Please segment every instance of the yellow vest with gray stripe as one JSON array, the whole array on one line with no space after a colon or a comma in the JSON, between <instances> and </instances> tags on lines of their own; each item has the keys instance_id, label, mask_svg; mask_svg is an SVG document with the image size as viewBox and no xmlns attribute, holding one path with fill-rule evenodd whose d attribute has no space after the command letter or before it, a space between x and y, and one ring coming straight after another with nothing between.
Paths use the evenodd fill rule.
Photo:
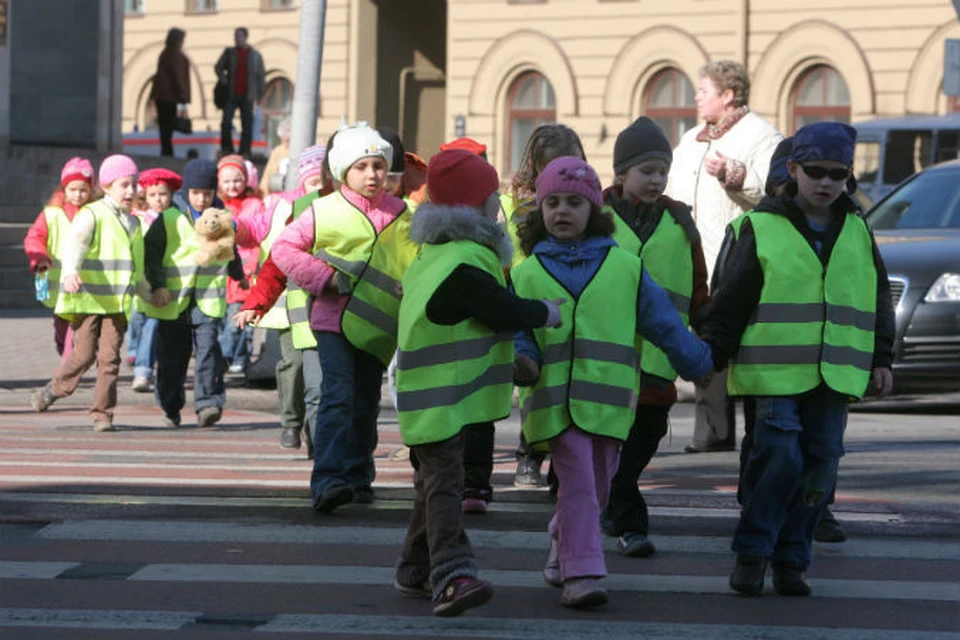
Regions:
<instances>
[{"instance_id":1,"label":"yellow vest with gray stripe","mask_svg":"<svg viewBox=\"0 0 960 640\"><path fill-rule=\"evenodd\" d=\"M68 235L71 223L62 208L52 206L44 207L44 215L47 228L47 235L46 250L51 262L47 272L49 294L47 299L43 301L44 306L55 309L60 285L61 267L60 257L64 250L66 239Z\"/></svg>"},{"instance_id":2,"label":"yellow vest with gray stripe","mask_svg":"<svg viewBox=\"0 0 960 640\"><path fill-rule=\"evenodd\" d=\"M442 282L461 264L468 264L489 273L504 287L505 279L498 257L493 250L466 240L436 245L425 245L410 266L402 280L404 295L400 306L397 369L397 401L400 433L404 443L409 446L443 441L457 435L466 424L499 420L509 415L511 406L514 350L512 334L495 332L471 317L453 325L441 325L430 322L425 307Z\"/></svg>"},{"instance_id":3,"label":"yellow vest with gray stripe","mask_svg":"<svg viewBox=\"0 0 960 640\"><path fill-rule=\"evenodd\" d=\"M397 346L397 326L401 297L400 282L409 265L417 254L418 248L409 238L409 231L414 212L406 208L378 234L371 251L371 257L360 278L355 285L350 299L345 308L341 323L343 334L352 345L377 357L385 366L389 365Z\"/></svg>"},{"instance_id":4,"label":"yellow vest with gray stripe","mask_svg":"<svg viewBox=\"0 0 960 640\"><path fill-rule=\"evenodd\" d=\"M752 211L748 215L756 237L757 255L765 276L758 306L743 335L739 351L729 367L728 390L733 395L781 396L796 395L813 389L823 382L837 392L859 398L865 392L872 368L876 306L877 271L874 264L871 235L864 220L856 214L847 214L825 269L812 247L786 216Z\"/></svg>"},{"instance_id":5,"label":"yellow vest with gray stripe","mask_svg":"<svg viewBox=\"0 0 960 640\"><path fill-rule=\"evenodd\" d=\"M644 267L655 282L664 290L679 313L685 325L689 324L690 307L693 288L693 264L690 239L687 233L671 214L665 210L654 232L644 244L640 238L620 216L608 206L604 208L609 209L615 223L614 238L622 249L642 257ZM641 367L643 372L673 381L677 378L677 374L670 364L666 354L656 346L649 344L644 347Z\"/></svg>"},{"instance_id":6,"label":"yellow vest with gray stripe","mask_svg":"<svg viewBox=\"0 0 960 640\"><path fill-rule=\"evenodd\" d=\"M227 270L230 260L217 261L207 266L198 266L195 259L199 251L199 244L192 217L171 206L153 224L163 224L166 232L166 245L162 261L167 290L171 296L171 302L163 307L144 305L144 311L147 316L164 320L176 320L189 306L194 299L199 310L211 318L224 318L226 311Z\"/></svg>"},{"instance_id":7,"label":"yellow vest with gray stripe","mask_svg":"<svg viewBox=\"0 0 960 640\"><path fill-rule=\"evenodd\" d=\"M293 209L292 203L282 199L275 207L272 214L270 230L260 245L259 267L263 266L269 256L272 245L286 227ZM257 328L278 329L286 329L290 327L287 309L287 296L286 291L277 298L277 300L271 308L257 323Z\"/></svg>"},{"instance_id":8,"label":"yellow vest with gray stripe","mask_svg":"<svg viewBox=\"0 0 960 640\"><path fill-rule=\"evenodd\" d=\"M83 207L77 216L88 212L94 216L95 224L93 236L87 252L81 263L79 274L83 284L76 295L60 291L55 308L56 315L72 320L81 315L109 315L122 313L128 316L131 312L136 283L142 277L144 246L139 221L134 218L136 224L133 231L128 233L115 210L101 199Z\"/></svg>"},{"instance_id":9,"label":"yellow vest with gray stripe","mask_svg":"<svg viewBox=\"0 0 960 640\"><path fill-rule=\"evenodd\" d=\"M636 318L642 259L614 246L608 252L597 272L576 300L543 266L535 254L512 270L511 277L517 295L527 298L568 299L560 306L563 322L562 327L534 329L534 334L542 361L540 375L534 386L519 390L523 432L529 444L542 443L557 436L573 424L592 434L625 440L634 421L640 386L640 354L637 348Z\"/></svg>"}]
</instances>

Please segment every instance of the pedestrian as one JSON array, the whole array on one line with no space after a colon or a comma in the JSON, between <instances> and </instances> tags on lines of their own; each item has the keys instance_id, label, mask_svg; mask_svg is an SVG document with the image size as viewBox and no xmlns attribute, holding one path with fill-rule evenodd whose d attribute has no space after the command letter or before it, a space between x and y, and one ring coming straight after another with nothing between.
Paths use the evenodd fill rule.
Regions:
<instances>
[{"instance_id":1,"label":"pedestrian","mask_svg":"<svg viewBox=\"0 0 960 640\"><path fill-rule=\"evenodd\" d=\"M30 271L42 282L46 283L47 295L41 302L52 311L56 308L61 275L61 262L70 228L70 224L77 212L94 198L94 178L93 167L89 160L81 157L73 157L65 163L61 171L60 183L51 194L46 205L26 234L24 241L24 249L28 259ZM58 355L65 361L72 347L72 331L70 321L54 313L54 340Z\"/></svg>"},{"instance_id":2,"label":"pedestrian","mask_svg":"<svg viewBox=\"0 0 960 640\"><path fill-rule=\"evenodd\" d=\"M156 357L155 335L158 319L147 317L145 303L138 299L134 304L134 310L131 316L127 333L127 348L128 358L133 355L134 377L132 383L132 389L137 392L148 392L152 390ZM139 218L144 235L148 233L153 223L167 210L171 208L173 195L182 185L182 179L176 172L163 168L153 168L141 173L138 180L139 190L132 213Z\"/></svg>"},{"instance_id":3,"label":"pedestrian","mask_svg":"<svg viewBox=\"0 0 960 640\"><path fill-rule=\"evenodd\" d=\"M302 442L306 442L307 457L313 459L313 434L322 378L315 340L310 332L310 340L295 343L287 306L287 277L276 265L271 256L272 245L283 229L310 207L313 201L326 194L322 168L327 148L323 146L310 146L302 151L298 160L299 189L283 193L274 206L263 209L270 212L270 218L259 223L254 239L259 238L262 264L257 279L241 309L232 319L241 329L252 323L259 328L278 330L281 355L275 369L279 400L281 425L280 446L289 449L299 449ZM237 241L242 244L246 240L241 236ZM268 201L278 194L267 197Z\"/></svg>"},{"instance_id":4,"label":"pedestrian","mask_svg":"<svg viewBox=\"0 0 960 640\"><path fill-rule=\"evenodd\" d=\"M287 307L294 336L312 332L320 361L322 380L314 437L314 464L310 482L314 508L324 514L352 501L369 504L375 498L372 486L375 474L373 455L377 442L377 424L382 378L386 364L379 355L371 354L367 340L348 339L348 305L359 301L360 279L381 251L390 254L391 244L384 239L389 226L405 209L403 201L385 192L386 173L392 159L392 147L364 123L342 127L326 156L334 178L341 184L339 190L326 197L314 200L309 208L281 232L270 251L274 261L300 291L287 291ZM372 307L374 319L385 319L386 331L395 331L395 316ZM399 292L389 283L384 293L399 305ZM384 335L378 327L370 323L368 337ZM387 361L395 349L395 332L387 356ZM397 278L378 270L390 283Z\"/></svg>"},{"instance_id":5,"label":"pedestrian","mask_svg":"<svg viewBox=\"0 0 960 640\"><path fill-rule=\"evenodd\" d=\"M544 326L557 326L560 313L556 302L517 299L507 288L503 268L511 263L511 241L496 221L499 210L497 170L477 155L461 149L438 152L428 164L427 183L430 200L419 207L410 236L423 247L403 279L403 297L399 319L398 416L402 441L411 448L415 490L414 507L396 571L395 588L409 595L432 597L434 615L455 616L487 602L493 595L493 585L478 578L476 561L461 518L464 481L465 426L479 421L491 423L509 415L512 396L513 347L510 337L513 331Z\"/></svg>"},{"instance_id":6,"label":"pedestrian","mask_svg":"<svg viewBox=\"0 0 960 640\"><path fill-rule=\"evenodd\" d=\"M527 214L536 208L535 189L537 177L552 160L564 156L574 156L586 161L582 143L576 133L570 128L561 124L548 124L538 126L527 141L519 167L511 181L511 191L501 197L501 206L505 216L508 230L514 246L513 267L525 258L520 248L518 229ZM517 464L514 486L524 488L538 487L544 484L541 469L546 454L528 447L524 435L521 431L519 447L516 452ZM548 483L555 490L555 482L550 482L552 474L548 473ZM469 144L461 140L460 145ZM491 444L494 437L490 434Z\"/></svg>"},{"instance_id":7,"label":"pedestrian","mask_svg":"<svg viewBox=\"0 0 960 640\"><path fill-rule=\"evenodd\" d=\"M598 581L606 575L599 520L618 463L620 443L626 439L634 422L640 378L638 336L663 350L671 366L686 379L697 380L709 374L713 364L708 346L690 333L667 295L643 269L641 257L617 247L613 237L614 221L602 211L602 190L594 169L577 157L562 157L551 162L536 179L536 207L519 226L521 248L530 258L512 269L511 278L518 296L556 298L565 294L573 299L560 307L563 322L560 329L543 329L517 334L516 345L522 428L531 447L548 447L559 485L555 513L549 524L550 549L543 575L548 584L563 588L560 604L577 609L605 604L608 595Z\"/></svg>"},{"instance_id":8,"label":"pedestrian","mask_svg":"<svg viewBox=\"0 0 960 640\"><path fill-rule=\"evenodd\" d=\"M259 52L248 44L249 31L244 27L238 27L234 33L235 46L226 48L215 64L215 72L219 82L227 85L227 99L223 109L223 115L221 125L221 155L234 154L232 130L234 114L239 108L241 121L240 156L250 157L253 133L253 110L263 96L265 85L265 75L263 59Z\"/></svg>"},{"instance_id":9,"label":"pedestrian","mask_svg":"<svg viewBox=\"0 0 960 640\"><path fill-rule=\"evenodd\" d=\"M97 370L91 412L94 432L113 431L113 417L117 399L116 385L121 359L121 346L134 294L150 297L150 292L143 280L144 245L139 222L130 212L136 191L137 167L131 158L118 154L109 156L101 163L98 178L105 195L101 199L84 205L75 215L63 246L60 289L54 313L69 320L73 330L73 348L66 361L60 364L50 381L31 397L31 407L38 412L44 411L58 399L71 395L76 389L83 374L96 362Z\"/></svg>"},{"instance_id":10,"label":"pedestrian","mask_svg":"<svg viewBox=\"0 0 960 640\"><path fill-rule=\"evenodd\" d=\"M755 206L762 197L771 155L782 136L774 127L749 109L750 79L742 63L729 60L718 60L705 65L700 71L696 96L698 113L705 123L685 133L673 154L666 194L676 200L689 204L700 235L709 276L716 262L726 226L736 217ZM725 373L717 373L709 387L695 390L695 427L692 442L684 449L688 453L736 450L735 407L725 390Z\"/></svg>"},{"instance_id":11,"label":"pedestrian","mask_svg":"<svg viewBox=\"0 0 960 640\"><path fill-rule=\"evenodd\" d=\"M183 52L185 32L181 29L175 27L168 30L164 48L158 59L156 74L154 78L151 93L156 109L161 149L161 156L173 156L172 139L176 117L186 115L187 106L191 101L190 70L190 61Z\"/></svg>"},{"instance_id":12,"label":"pedestrian","mask_svg":"<svg viewBox=\"0 0 960 640\"><path fill-rule=\"evenodd\" d=\"M262 211L263 203L249 183L249 171L243 158L238 155L222 156L217 165L218 195L240 226L245 222L251 223ZM226 317L231 318L240 311L259 268L260 248L257 240L247 245L237 242L237 247L243 267L244 277L238 281L229 280L227 284L227 306ZM252 340L252 329L240 329L234 322L226 322L220 337L220 347L230 374L242 374L245 370L250 355Z\"/></svg>"},{"instance_id":13,"label":"pedestrian","mask_svg":"<svg viewBox=\"0 0 960 640\"><path fill-rule=\"evenodd\" d=\"M671 145L662 129L650 118L642 116L619 134L614 145L613 168L617 183L605 192L605 206L612 210L615 227L613 238L620 247L642 258L645 270L658 285L665 290L684 323L696 326L708 300L707 270L699 235L688 206L663 195L672 159ZM660 441L667 434L669 412L677 397L675 383L677 375L662 350L650 344L644 346L641 368L640 396L635 419L621 450L618 468L611 483L609 499L602 522L606 533L617 536L617 551L624 556L645 557L655 553L655 546L649 538L649 521L647 505L638 487L639 477L656 452Z\"/></svg>"},{"instance_id":14,"label":"pedestrian","mask_svg":"<svg viewBox=\"0 0 960 640\"><path fill-rule=\"evenodd\" d=\"M178 427L181 423L181 411L186 404L185 385L191 354L195 355L194 388L194 405L198 427L208 427L220 420L226 399L223 360L218 340L226 310L226 288L228 275L237 281L243 279L242 266L237 256L231 261L215 261L208 266L198 266L195 259L200 249L194 223L204 210L214 205L217 186L217 164L207 159L194 159L185 165L182 188L173 199L182 203L183 209L167 208L150 228L145 239L145 269L156 306L147 310L147 316L159 319L156 334L157 370L156 393L166 427Z\"/></svg>"},{"instance_id":15,"label":"pedestrian","mask_svg":"<svg viewBox=\"0 0 960 640\"><path fill-rule=\"evenodd\" d=\"M804 574L810 563L813 532L818 515L834 488L850 399L862 397L872 379L881 396L890 392L894 315L885 268L869 228L844 190L852 170L856 132L845 124L823 122L805 126L796 133L787 165L791 181L779 197L765 199L736 225L737 240L724 264L723 281L701 333L713 348L718 370L730 359L728 382L731 395L755 397L756 414L752 444L743 482L749 487L732 544L738 557L729 581L732 589L744 595L760 595L768 562L772 564L774 589L781 595L806 596L811 592Z\"/></svg>"},{"instance_id":16,"label":"pedestrian","mask_svg":"<svg viewBox=\"0 0 960 640\"><path fill-rule=\"evenodd\" d=\"M260 190L264 196L277 192L285 191L283 183L286 177L290 162L289 153L290 149L289 145L291 133L291 118L287 115L277 126L276 132L280 142L271 152L259 183Z\"/></svg>"}]
</instances>

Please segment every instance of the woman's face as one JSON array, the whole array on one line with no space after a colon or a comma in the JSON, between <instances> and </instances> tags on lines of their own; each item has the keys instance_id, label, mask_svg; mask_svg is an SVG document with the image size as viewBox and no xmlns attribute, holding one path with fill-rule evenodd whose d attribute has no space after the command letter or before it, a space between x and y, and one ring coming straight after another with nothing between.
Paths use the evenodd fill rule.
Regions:
<instances>
[{"instance_id":1,"label":"woman's face","mask_svg":"<svg viewBox=\"0 0 960 640\"><path fill-rule=\"evenodd\" d=\"M719 92L717 87L713 80L707 76L702 76L697 83L697 91L695 95L699 116L709 123L714 124L720 121L729 111L733 101L733 92L729 89Z\"/></svg>"}]
</instances>

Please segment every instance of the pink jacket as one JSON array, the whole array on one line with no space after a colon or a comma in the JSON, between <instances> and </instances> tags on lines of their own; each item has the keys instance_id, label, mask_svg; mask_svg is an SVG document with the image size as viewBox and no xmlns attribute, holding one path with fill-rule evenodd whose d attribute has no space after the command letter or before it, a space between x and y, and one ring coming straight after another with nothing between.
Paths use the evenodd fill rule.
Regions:
<instances>
[{"instance_id":1,"label":"pink jacket","mask_svg":"<svg viewBox=\"0 0 960 640\"><path fill-rule=\"evenodd\" d=\"M244 198L234 199L225 199L225 205L231 212L237 225L237 237L241 234L241 229L245 230L247 236L251 236L250 231L255 219L261 215L263 204L261 200L253 195ZM248 280L254 277L257 271L259 256L259 241L248 244L244 244L238 241L239 252L243 263L244 274ZM229 278L227 285L227 304L242 302L247 298L248 289L241 288L241 283Z\"/></svg>"},{"instance_id":2,"label":"pink jacket","mask_svg":"<svg viewBox=\"0 0 960 640\"><path fill-rule=\"evenodd\" d=\"M310 312L310 326L314 330L340 333L340 321L349 297L328 290L326 286L335 271L325 262L311 255L315 237L315 215L323 213L324 198L287 227L272 246L271 255L276 264L287 276L289 280L313 296L313 300ZM379 234L405 207L402 200L384 192L371 201L342 185L341 194L368 218Z\"/></svg>"},{"instance_id":3,"label":"pink jacket","mask_svg":"<svg viewBox=\"0 0 960 640\"><path fill-rule=\"evenodd\" d=\"M285 200L291 203L304 194L302 187L292 191L270 194L260 202L260 207L248 215L242 214L242 220L237 220L236 237L236 243L241 247L250 247L259 246L269 233L271 228L274 211L281 200Z\"/></svg>"}]
</instances>

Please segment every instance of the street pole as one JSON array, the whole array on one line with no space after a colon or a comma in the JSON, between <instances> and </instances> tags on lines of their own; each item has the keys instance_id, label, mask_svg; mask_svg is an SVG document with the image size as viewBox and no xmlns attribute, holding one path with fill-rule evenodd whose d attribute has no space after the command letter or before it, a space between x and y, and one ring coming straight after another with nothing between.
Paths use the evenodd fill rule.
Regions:
<instances>
[{"instance_id":1,"label":"street pole","mask_svg":"<svg viewBox=\"0 0 960 640\"><path fill-rule=\"evenodd\" d=\"M289 161L284 184L285 190L294 190L298 185L297 162L300 154L307 147L315 144L319 98L319 91L325 26L326 0L303 0L300 11L300 30L296 77L291 118L291 131Z\"/></svg>"}]
</instances>

